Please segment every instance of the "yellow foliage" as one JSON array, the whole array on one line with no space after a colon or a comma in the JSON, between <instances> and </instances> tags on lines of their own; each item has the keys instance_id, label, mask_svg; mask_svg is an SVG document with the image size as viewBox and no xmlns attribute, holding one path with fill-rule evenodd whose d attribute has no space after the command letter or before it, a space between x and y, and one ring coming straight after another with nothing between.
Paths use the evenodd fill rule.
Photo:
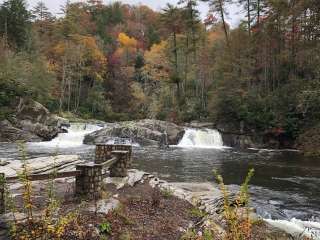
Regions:
<instances>
[{"instance_id":1,"label":"yellow foliage","mask_svg":"<svg viewBox=\"0 0 320 240\"><path fill-rule=\"evenodd\" d=\"M73 36L73 37L77 44L81 45L84 49L85 56L86 58L91 60L94 62L101 64L105 64L107 61L104 55L100 50L98 46L95 38L90 36L76 35Z\"/></svg>"},{"instance_id":2,"label":"yellow foliage","mask_svg":"<svg viewBox=\"0 0 320 240\"><path fill-rule=\"evenodd\" d=\"M146 97L139 83L135 82L134 81L131 85L132 94L135 99L140 103L144 103L146 101Z\"/></svg>"},{"instance_id":3,"label":"yellow foliage","mask_svg":"<svg viewBox=\"0 0 320 240\"><path fill-rule=\"evenodd\" d=\"M94 37L87 36L75 34L76 35L72 35L71 40L67 41L60 42L55 46L53 50L54 54L60 57L64 56L64 55L73 53L77 52L78 53L77 57L79 57L84 61L89 61L96 64L106 64L107 60L104 55L100 50Z\"/></svg>"},{"instance_id":4,"label":"yellow foliage","mask_svg":"<svg viewBox=\"0 0 320 240\"><path fill-rule=\"evenodd\" d=\"M66 50L66 47L64 42L59 42L54 48L53 50L54 54L58 55L59 56L64 55Z\"/></svg>"},{"instance_id":5,"label":"yellow foliage","mask_svg":"<svg viewBox=\"0 0 320 240\"><path fill-rule=\"evenodd\" d=\"M56 71L59 71L59 69L62 69L63 64L69 64L73 66L77 66L81 68L84 75L88 75L91 76L98 81L102 79L102 74L105 69L105 65L107 64L107 60L103 53L100 49L96 40L94 37L76 34L74 34L67 40L59 42L53 49L53 53L56 57L57 60L54 65L52 63L51 67Z\"/></svg>"},{"instance_id":6,"label":"yellow foliage","mask_svg":"<svg viewBox=\"0 0 320 240\"><path fill-rule=\"evenodd\" d=\"M138 43L136 39L132 37L132 38L127 35L124 33L120 33L118 36L118 41L121 45L122 46L126 48L136 48Z\"/></svg>"},{"instance_id":7,"label":"yellow foliage","mask_svg":"<svg viewBox=\"0 0 320 240\"><path fill-rule=\"evenodd\" d=\"M158 44L154 44L149 51L145 52L144 59L145 57L145 63L144 72L149 75L152 79L157 80L164 80L169 78L170 63L166 55L167 43L166 41L163 41Z\"/></svg>"}]
</instances>

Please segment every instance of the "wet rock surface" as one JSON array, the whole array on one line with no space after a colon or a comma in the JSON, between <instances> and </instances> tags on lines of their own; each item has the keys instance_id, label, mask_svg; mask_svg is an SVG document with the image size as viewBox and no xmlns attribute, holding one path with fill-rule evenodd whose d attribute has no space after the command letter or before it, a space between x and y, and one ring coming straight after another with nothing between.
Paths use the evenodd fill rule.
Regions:
<instances>
[{"instance_id":1,"label":"wet rock surface","mask_svg":"<svg viewBox=\"0 0 320 240\"><path fill-rule=\"evenodd\" d=\"M6 142L25 141L30 142L49 141L56 137L58 133L63 132L63 127L69 126L68 120L62 118L50 113L44 106L37 102L29 99L21 99L16 109L14 116L11 117L10 120L4 120L0 122L0 142Z\"/></svg>"},{"instance_id":2,"label":"wet rock surface","mask_svg":"<svg viewBox=\"0 0 320 240\"><path fill-rule=\"evenodd\" d=\"M50 173L54 168L58 171L64 171L75 170L75 165L84 162L76 155L57 155L59 156L45 157L35 158L27 160L28 166L28 170L33 174ZM14 160L5 165L0 167L0 172L5 174L7 177L14 176L18 173L22 171L23 162L19 160Z\"/></svg>"},{"instance_id":3,"label":"wet rock surface","mask_svg":"<svg viewBox=\"0 0 320 240\"><path fill-rule=\"evenodd\" d=\"M115 138L128 138L137 143L143 146L154 145L176 145L182 138L184 134L184 128L170 122L161 121L157 120L151 120L147 119L145 120L124 122L109 124L103 129L90 134L85 137L84 142L86 144L94 144L105 143Z\"/></svg>"}]
</instances>

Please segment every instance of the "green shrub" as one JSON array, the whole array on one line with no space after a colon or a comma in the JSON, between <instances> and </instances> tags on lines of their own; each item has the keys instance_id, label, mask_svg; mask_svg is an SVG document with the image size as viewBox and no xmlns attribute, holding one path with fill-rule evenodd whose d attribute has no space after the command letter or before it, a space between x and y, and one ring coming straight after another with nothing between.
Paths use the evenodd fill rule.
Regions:
<instances>
[{"instance_id":1,"label":"green shrub","mask_svg":"<svg viewBox=\"0 0 320 240\"><path fill-rule=\"evenodd\" d=\"M99 229L100 233L105 234L110 234L112 231L111 224L107 221L104 222L99 225Z\"/></svg>"}]
</instances>

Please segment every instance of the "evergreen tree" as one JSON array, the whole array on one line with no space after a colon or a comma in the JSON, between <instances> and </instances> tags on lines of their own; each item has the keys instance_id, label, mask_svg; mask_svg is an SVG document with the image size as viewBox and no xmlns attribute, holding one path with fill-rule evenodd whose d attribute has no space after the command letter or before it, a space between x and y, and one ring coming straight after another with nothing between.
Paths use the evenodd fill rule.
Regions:
<instances>
[{"instance_id":1,"label":"evergreen tree","mask_svg":"<svg viewBox=\"0 0 320 240\"><path fill-rule=\"evenodd\" d=\"M249 36L251 36L251 25L253 21L252 16L252 12L254 9L254 4L253 0L239 0L239 2L242 6L243 5L245 12L246 10L247 24L247 28ZM260 10L260 6L259 0L258 0L257 9ZM257 14L260 15L260 12Z\"/></svg>"},{"instance_id":2,"label":"evergreen tree","mask_svg":"<svg viewBox=\"0 0 320 240\"><path fill-rule=\"evenodd\" d=\"M26 2L23 0L6 0L2 5L0 9L0 34L6 38L10 46L16 47L16 48L21 50L26 47L30 32L31 26L31 15L26 6Z\"/></svg>"},{"instance_id":3,"label":"evergreen tree","mask_svg":"<svg viewBox=\"0 0 320 240\"><path fill-rule=\"evenodd\" d=\"M192 45L192 51L194 54L194 60L196 60L196 43L198 39L197 38L198 25L200 22L200 14L198 10L196 8L198 4L196 0L182 0L178 3L182 4L186 4L183 8L183 19L186 27L185 28L187 32L186 34L188 39L190 34L190 36ZM189 48L188 45L187 48Z\"/></svg>"},{"instance_id":4,"label":"evergreen tree","mask_svg":"<svg viewBox=\"0 0 320 240\"><path fill-rule=\"evenodd\" d=\"M50 27L50 24L53 22L54 18L52 14L48 9L44 3L44 2L41 1L37 3L37 4L33 9L31 12L32 12L32 16L35 21L34 26L38 27L36 28L40 33L41 35L45 33Z\"/></svg>"},{"instance_id":5,"label":"evergreen tree","mask_svg":"<svg viewBox=\"0 0 320 240\"><path fill-rule=\"evenodd\" d=\"M172 36L173 42L173 47L172 51L174 56L174 72L171 76L171 81L175 83L177 86L177 91L178 99L180 96L180 84L181 80L179 76L178 65L179 67L178 60L178 45L177 36L182 30L182 25L181 23L182 19L182 15L180 9L168 3L166 7L166 8L163 9L163 12L161 16L161 20L164 25L169 31Z\"/></svg>"},{"instance_id":6,"label":"evergreen tree","mask_svg":"<svg viewBox=\"0 0 320 240\"><path fill-rule=\"evenodd\" d=\"M228 46L229 44L229 38L228 27L225 18L227 14L226 5L227 4L231 2L231 0L203 0L201 1L208 2L212 12L213 12L217 13L220 17L223 24L223 26L225 37Z\"/></svg>"},{"instance_id":7,"label":"evergreen tree","mask_svg":"<svg viewBox=\"0 0 320 240\"><path fill-rule=\"evenodd\" d=\"M46 6L43 1L41 1L36 4L37 5L33 8L32 13L32 17L36 20L43 22L44 21L48 21L52 20L53 17L51 13Z\"/></svg>"}]
</instances>

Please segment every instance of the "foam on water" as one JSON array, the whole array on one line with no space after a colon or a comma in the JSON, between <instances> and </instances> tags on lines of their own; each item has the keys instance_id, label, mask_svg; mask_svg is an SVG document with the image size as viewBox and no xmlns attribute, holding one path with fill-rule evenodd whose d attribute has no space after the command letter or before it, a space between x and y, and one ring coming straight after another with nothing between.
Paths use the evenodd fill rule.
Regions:
<instances>
[{"instance_id":1,"label":"foam on water","mask_svg":"<svg viewBox=\"0 0 320 240\"><path fill-rule=\"evenodd\" d=\"M223 148L223 142L221 134L216 130L208 129L200 129L202 130L196 129L186 129L185 133L182 139L178 145L177 144L178 147L189 148L191 147L196 148Z\"/></svg>"},{"instance_id":2,"label":"foam on water","mask_svg":"<svg viewBox=\"0 0 320 240\"><path fill-rule=\"evenodd\" d=\"M71 124L70 128L68 128L68 132L66 133L59 133L57 137L50 141L46 142L35 143L31 143L32 146L38 146L52 148L61 148L78 147L82 145L83 145L84 136L93 132L101 129L102 127L95 125L91 124L77 123L75 124Z\"/></svg>"},{"instance_id":3,"label":"foam on water","mask_svg":"<svg viewBox=\"0 0 320 240\"><path fill-rule=\"evenodd\" d=\"M290 234L295 237L305 237L309 238L313 240L320 240L320 222L310 221L304 221L294 218L289 221L290 220L277 220L265 219L265 221L269 223L269 224L286 232Z\"/></svg>"}]
</instances>

